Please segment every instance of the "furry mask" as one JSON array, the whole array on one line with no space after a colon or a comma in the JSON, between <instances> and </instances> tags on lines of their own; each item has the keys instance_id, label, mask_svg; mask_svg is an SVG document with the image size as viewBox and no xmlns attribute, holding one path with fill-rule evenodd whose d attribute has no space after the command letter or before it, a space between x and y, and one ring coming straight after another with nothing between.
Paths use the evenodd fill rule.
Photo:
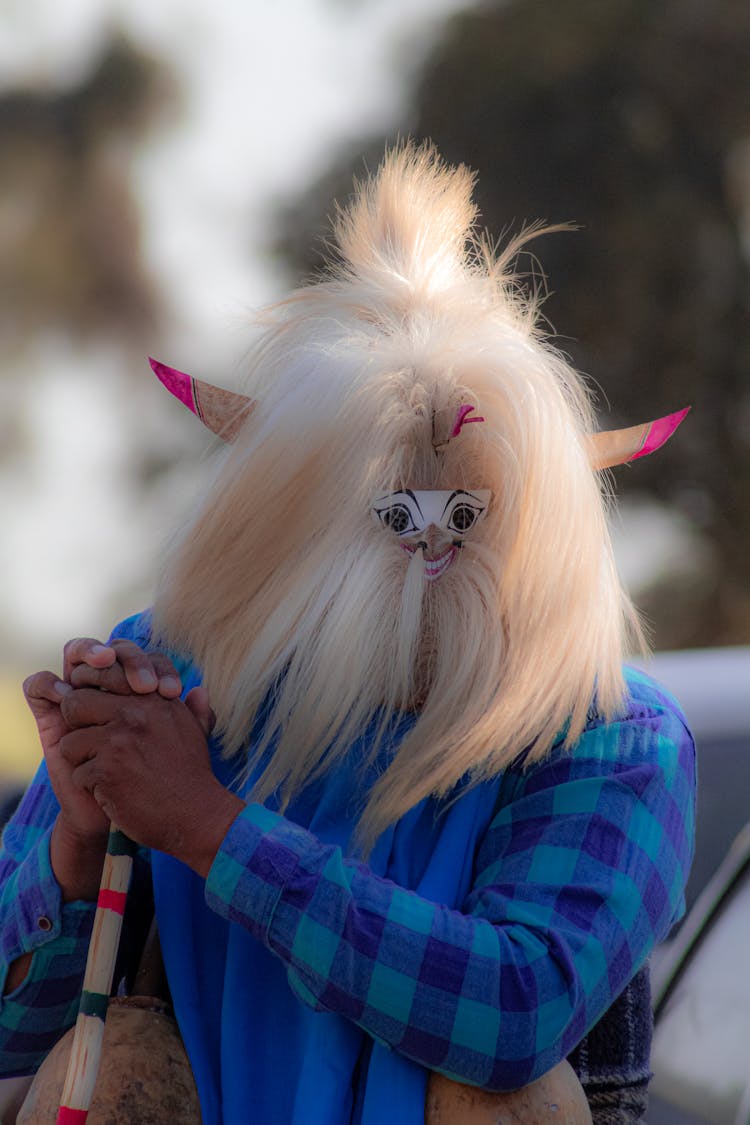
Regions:
<instances>
[{"instance_id":1,"label":"furry mask","mask_svg":"<svg viewBox=\"0 0 750 1125\"><path fill-rule=\"evenodd\" d=\"M638 620L617 578L606 521L608 474L596 471L644 455L664 443L686 412L624 431L597 433L585 384L539 331L537 301L517 285L512 268L524 236L499 253L476 236L471 172L444 165L431 146L393 151L335 220L338 260L324 277L263 312L241 397L155 364L157 376L212 429L230 440L217 451L217 471L169 557L154 606L155 625L164 643L190 652L201 665L226 750L254 780L254 800L276 793L282 808L310 781L334 767L368 723L374 728L379 780L364 797L359 839L369 847L382 829L428 795L448 795L461 778L478 780L505 768L523 751L535 761L563 734L569 744L580 735L593 702L606 717L618 714L624 691L621 663L627 640L639 642ZM468 493L483 513L448 566L429 536L457 533L453 512L414 524L418 538L406 551L397 527L378 526L372 513L384 496L405 491L412 495ZM402 711L414 711L416 721L394 755L387 752L390 723ZM262 706L264 731L252 746L247 739Z\"/></svg>"}]
</instances>

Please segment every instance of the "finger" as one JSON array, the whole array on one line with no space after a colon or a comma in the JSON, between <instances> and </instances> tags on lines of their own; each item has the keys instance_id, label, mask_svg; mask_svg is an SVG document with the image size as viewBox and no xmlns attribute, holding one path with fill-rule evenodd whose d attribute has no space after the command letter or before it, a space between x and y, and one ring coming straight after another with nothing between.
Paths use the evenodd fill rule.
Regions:
<instances>
[{"instance_id":1,"label":"finger","mask_svg":"<svg viewBox=\"0 0 750 1125\"><path fill-rule=\"evenodd\" d=\"M59 742L59 752L63 759L71 766L75 768L95 757L98 751L108 745L108 738L102 727L88 727L73 730L62 737Z\"/></svg>"},{"instance_id":2,"label":"finger","mask_svg":"<svg viewBox=\"0 0 750 1125\"><path fill-rule=\"evenodd\" d=\"M204 686L196 686L186 696L184 702L198 722L204 734L208 737L215 726L216 718L215 714L210 706L208 692Z\"/></svg>"},{"instance_id":3,"label":"finger","mask_svg":"<svg viewBox=\"0 0 750 1125\"><path fill-rule=\"evenodd\" d=\"M103 725L116 718L123 717L126 704L122 697L92 688L82 688L73 690L61 700L60 710L67 725L74 730L83 727Z\"/></svg>"},{"instance_id":4,"label":"finger","mask_svg":"<svg viewBox=\"0 0 750 1125\"><path fill-rule=\"evenodd\" d=\"M74 666L71 672L69 682L73 688L92 687L115 694L130 695L133 690L127 680L124 670L121 663L117 662L106 668L95 668L85 663Z\"/></svg>"},{"instance_id":5,"label":"finger","mask_svg":"<svg viewBox=\"0 0 750 1125\"><path fill-rule=\"evenodd\" d=\"M164 653L157 651L147 653L152 663L153 670L158 679L158 692L165 698L178 698L182 691L182 684L181 679L171 659Z\"/></svg>"},{"instance_id":6,"label":"finger","mask_svg":"<svg viewBox=\"0 0 750 1125\"><path fill-rule=\"evenodd\" d=\"M78 664L85 663L98 668L108 667L115 662L116 658L113 648L93 638L84 637L72 639L65 644L63 652L63 679L69 683L72 668Z\"/></svg>"},{"instance_id":7,"label":"finger","mask_svg":"<svg viewBox=\"0 0 750 1125\"><path fill-rule=\"evenodd\" d=\"M111 643L118 661L122 666L127 681L132 691L138 694L147 694L159 690L161 677L167 678L172 677L176 679L174 695L179 695L181 688L180 682L171 662L163 654L146 652L133 642L125 639L116 639Z\"/></svg>"},{"instance_id":8,"label":"finger","mask_svg":"<svg viewBox=\"0 0 750 1125\"><path fill-rule=\"evenodd\" d=\"M94 787L102 782L102 770L95 755L84 761L73 769L71 776L71 780L76 787L93 794Z\"/></svg>"},{"instance_id":9,"label":"finger","mask_svg":"<svg viewBox=\"0 0 750 1125\"><path fill-rule=\"evenodd\" d=\"M117 694L148 694L157 689L164 698L177 698L181 694L182 686L180 678L168 656L159 652L146 653L132 642L125 640L114 640L110 647L116 656L116 662L108 667L94 667L87 663L79 663L72 668L68 682L74 687L94 687Z\"/></svg>"},{"instance_id":10,"label":"finger","mask_svg":"<svg viewBox=\"0 0 750 1125\"><path fill-rule=\"evenodd\" d=\"M115 809L108 795L107 775L95 756L74 769L71 776L74 785L81 790L91 794L107 817L113 824L116 820Z\"/></svg>"},{"instance_id":11,"label":"finger","mask_svg":"<svg viewBox=\"0 0 750 1125\"><path fill-rule=\"evenodd\" d=\"M23 691L28 705L32 712L36 716L48 714L51 708L58 709L63 699L72 689L51 671L41 671L30 676L23 682Z\"/></svg>"},{"instance_id":12,"label":"finger","mask_svg":"<svg viewBox=\"0 0 750 1125\"><path fill-rule=\"evenodd\" d=\"M28 677L23 686L25 697L34 719L45 757L67 728L62 714L61 705L64 699L72 689L51 672L43 671Z\"/></svg>"}]
</instances>

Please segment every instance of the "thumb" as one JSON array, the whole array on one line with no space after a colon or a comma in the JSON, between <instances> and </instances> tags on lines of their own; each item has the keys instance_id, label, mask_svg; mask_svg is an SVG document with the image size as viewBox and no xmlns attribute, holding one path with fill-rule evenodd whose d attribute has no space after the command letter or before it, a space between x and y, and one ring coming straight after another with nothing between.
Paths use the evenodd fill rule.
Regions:
<instances>
[{"instance_id":1,"label":"thumb","mask_svg":"<svg viewBox=\"0 0 750 1125\"><path fill-rule=\"evenodd\" d=\"M208 692L204 686L197 686L189 691L184 701L188 708L196 719L207 738L215 727L216 717L210 706Z\"/></svg>"},{"instance_id":2,"label":"thumb","mask_svg":"<svg viewBox=\"0 0 750 1125\"><path fill-rule=\"evenodd\" d=\"M46 671L36 673L25 680L23 686L26 701L34 717L44 747L59 738L67 729L60 711L60 705L65 695L70 693L72 689L51 672Z\"/></svg>"}]
</instances>

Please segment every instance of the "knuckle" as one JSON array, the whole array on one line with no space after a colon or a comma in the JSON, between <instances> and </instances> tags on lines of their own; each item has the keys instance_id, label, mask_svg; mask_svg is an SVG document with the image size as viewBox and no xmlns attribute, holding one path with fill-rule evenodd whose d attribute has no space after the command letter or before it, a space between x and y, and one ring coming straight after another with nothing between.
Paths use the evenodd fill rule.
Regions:
<instances>
[{"instance_id":1,"label":"knuckle","mask_svg":"<svg viewBox=\"0 0 750 1125\"><path fill-rule=\"evenodd\" d=\"M118 662L98 672L96 679L97 685L104 690L112 692L120 692L125 684L125 677L121 666Z\"/></svg>"},{"instance_id":2,"label":"knuckle","mask_svg":"<svg viewBox=\"0 0 750 1125\"><path fill-rule=\"evenodd\" d=\"M86 642L87 639L82 637L76 637L67 641L64 645L63 652L66 657L70 655Z\"/></svg>"},{"instance_id":3,"label":"knuckle","mask_svg":"<svg viewBox=\"0 0 750 1125\"><path fill-rule=\"evenodd\" d=\"M129 725L125 728L118 726L109 731L109 748L113 753L117 755L125 753L130 749L132 742L133 729Z\"/></svg>"},{"instance_id":4,"label":"knuckle","mask_svg":"<svg viewBox=\"0 0 750 1125\"><path fill-rule=\"evenodd\" d=\"M45 673L33 673L25 678L22 685L23 694L27 697L34 693L35 689L37 689L40 683L40 677Z\"/></svg>"},{"instance_id":5,"label":"knuckle","mask_svg":"<svg viewBox=\"0 0 750 1125\"><path fill-rule=\"evenodd\" d=\"M86 664L76 664L71 671L69 681L73 688L94 688L108 692L117 693L122 687L123 679L122 674L115 671L117 665L106 668L94 668Z\"/></svg>"},{"instance_id":6,"label":"knuckle","mask_svg":"<svg viewBox=\"0 0 750 1125\"><path fill-rule=\"evenodd\" d=\"M128 728L133 735L141 736L146 732L148 725L147 719L142 709L130 707L125 716Z\"/></svg>"},{"instance_id":7,"label":"knuckle","mask_svg":"<svg viewBox=\"0 0 750 1125\"><path fill-rule=\"evenodd\" d=\"M133 715L125 711L107 725L106 732L107 748L115 754L128 753L141 736L141 721L137 715Z\"/></svg>"},{"instance_id":8,"label":"knuckle","mask_svg":"<svg viewBox=\"0 0 750 1125\"><path fill-rule=\"evenodd\" d=\"M54 673L48 670L38 671L27 676L23 682L23 690L25 692L41 688L57 681L57 678Z\"/></svg>"}]
</instances>

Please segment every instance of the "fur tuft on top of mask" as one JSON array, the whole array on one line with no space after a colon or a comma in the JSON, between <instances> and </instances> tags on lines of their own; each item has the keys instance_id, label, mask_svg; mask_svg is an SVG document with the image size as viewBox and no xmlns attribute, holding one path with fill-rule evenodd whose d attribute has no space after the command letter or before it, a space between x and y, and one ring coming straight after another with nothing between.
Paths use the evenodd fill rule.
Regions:
<instances>
[{"instance_id":1,"label":"fur tuft on top of mask","mask_svg":"<svg viewBox=\"0 0 750 1125\"><path fill-rule=\"evenodd\" d=\"M362 283L375 285L399 280L411 297L418 293L426 296L443 291L465 277L478 212L472 197L475 176L466 166L450 167L443 162L433 145L426 144L420 147L405 145L388 153L377 174L358 186L353 202L346 208L338 208L334 226L335 239L348 279L355 277Z\"/></svg>"}]
</instances>

